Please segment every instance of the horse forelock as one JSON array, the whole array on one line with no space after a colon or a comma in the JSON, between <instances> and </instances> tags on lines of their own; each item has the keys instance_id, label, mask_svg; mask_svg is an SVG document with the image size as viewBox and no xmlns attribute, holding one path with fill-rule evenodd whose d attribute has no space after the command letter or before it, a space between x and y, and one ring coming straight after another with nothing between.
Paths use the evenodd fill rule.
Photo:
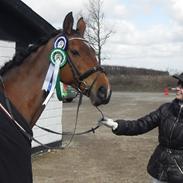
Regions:
<instances>
[{"instance_id":1,"label":"horse forelock","mask_svg":"<svg viewBox=\"0 0 183 183\"><path fill-rule=\"evenodd\" d=\"M1 76L8 72L11 69L22 64L26 57L27 57L32 53L36 51L39 47L47 43L49 40L50 39L54 37L58 34L62 32L61 30L57 30L55 31L51 34L45 37L43 37L37 42L36 43L29 46L28 47L17 52L12 59L5 63L3 67L0 70L0 74Z\"/></svg>"}]
</instances>

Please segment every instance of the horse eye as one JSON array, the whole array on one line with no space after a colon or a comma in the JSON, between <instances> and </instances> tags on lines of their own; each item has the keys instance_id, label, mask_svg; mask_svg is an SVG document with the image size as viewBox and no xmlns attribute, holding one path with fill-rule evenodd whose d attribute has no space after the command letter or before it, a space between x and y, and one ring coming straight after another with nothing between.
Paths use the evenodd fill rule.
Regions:
<instances>
[{"instance_id":1,"label":"horse eye","mask_svg":"<svg viewBox=\"0 0 183 183\"><path fill-rule=\"evenodd\" d=\"M75 56L79 56L79 52L76 50L71 50L71 53Z\"/></svg>"}]
</instances>

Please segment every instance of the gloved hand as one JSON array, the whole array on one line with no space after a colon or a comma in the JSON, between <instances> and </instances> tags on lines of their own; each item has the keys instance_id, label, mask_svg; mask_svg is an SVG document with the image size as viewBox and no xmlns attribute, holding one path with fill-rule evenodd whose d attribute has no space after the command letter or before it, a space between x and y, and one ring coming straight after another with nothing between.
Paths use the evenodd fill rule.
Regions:
<instances>
[{"instance_id":1,"label":"gloved hand","mask_svg":"<svg viewBox=\"0 0 183 183\"><path fill-rule=\"evenodd\" d=\"M98 121L98 124L99 126L104 125L114 130L118 127L118 123L109 118L105 117L106 118L102 118L102 119Z\"/></svg>"}]
</instances>

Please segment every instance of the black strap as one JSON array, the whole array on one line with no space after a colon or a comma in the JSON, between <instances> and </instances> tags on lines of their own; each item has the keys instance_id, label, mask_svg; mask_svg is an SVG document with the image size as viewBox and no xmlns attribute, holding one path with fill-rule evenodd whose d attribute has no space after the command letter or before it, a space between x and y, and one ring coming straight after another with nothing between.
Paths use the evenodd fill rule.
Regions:
<instances>
[{"instance_id":1,"label":"black strap","mask_svg":"<svg viewBox=\"0 0 183 183\"><path fill-rule=\"evenodd\" d=\"M66 147L68 147L71 143L75 135L77 125L78 121L78 117L79 111L80 106L82 103L83 94L81 92L80 94L78 104L76 114L75 127L74 125L73 135L72 133L71 137L69 141L65 146Z\"/></svg>"},{"instance_id":2,"label":"black strap","mask_svg":"<svg viewBox=\"0 0 183 183\"><path fill-rule=\"evenodd\" d=\"M92 128L89 130L81 132L76 133L68 132L62 132L62 133L54 131L44 127L38 125L34 125L41 129L50 133L56 134L59 135L74 135L72 134L77 135L83 135L91 132L95 133L95 130L99 128L98 124L96 127Z\"/></svg>"},{"instance_id":3,"label":"black strap","mask_svg":"<svg viewBox=\"0 0 183 183\"><path fill-rule=\"evenodd\" d=\"M105 73L104 69L100 66L98 65L95 67L93 67L88 70L87 71L80 75L79 80L82 81L94 73L99 71L103 73Z\"/></svg>"}]
</instances>

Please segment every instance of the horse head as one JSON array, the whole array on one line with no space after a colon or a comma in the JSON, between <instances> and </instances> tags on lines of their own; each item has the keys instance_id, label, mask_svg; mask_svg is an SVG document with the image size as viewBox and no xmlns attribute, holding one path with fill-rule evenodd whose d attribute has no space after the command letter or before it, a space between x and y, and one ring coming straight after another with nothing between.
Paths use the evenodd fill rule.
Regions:
<instances>
[{"instance_id":1,"label":"horse head","mask_svg":"<svg viewBox=\"0 0 183 183\"><path fill-rule=\"evenodd\" d=\"M76 29L73 29L74 20L71 11L71 13L67 14L63 23L63 33L68 41L66 49L67 53L67 62L64 67L60 69L60 75L62 82L71 85L76 89L84 94L90 98L91 102L95 107L101 104L106 104L109 102L111 94L111 87L108 79L105 72L99 64L96 58L96 54L94 50L83 36L86 28L86 24L82 17L80 18L77 23Z\"/></svg>"},{"instance_id":2,"label":"horse head","mask_svg":"<svg viewBox=\"0 0 183 183\"><path fill-rule=\"evenodd\" d=\"M74 20L71 12L65 18L63 25L63 30L54 32L49 36L30 46L25 50L19 53L17 52L15 56L0 69L1 83L1 88L3 85L3 91L11 102L27 121L33 126L37 120L50 98L58 82L57 76L60 76L61 82L71 85L79 91L89 97L93 105L96 106L103 104L107 104L109 102L111 94L111 87L108 79L104 71L97 61L95 52L88 42L83 36L85 31L86 25L82 17L80 18L77 23L76 29L73 29Z\"/></svg>"}]
</instances>

